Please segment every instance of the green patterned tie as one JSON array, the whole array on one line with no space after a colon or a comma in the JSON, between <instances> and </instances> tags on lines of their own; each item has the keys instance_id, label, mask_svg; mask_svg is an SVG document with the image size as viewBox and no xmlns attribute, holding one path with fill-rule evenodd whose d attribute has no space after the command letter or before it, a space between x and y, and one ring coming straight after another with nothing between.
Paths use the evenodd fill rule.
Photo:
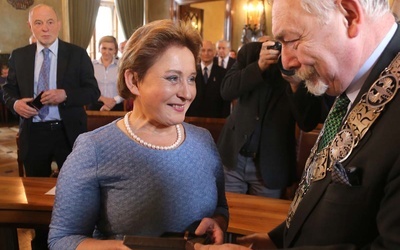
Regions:
<instances>
[{"instance_id":1,"label":"green patterned tie","mask_svg":"<svg viewBox=\"0 0 400 250\"><path fill-rule=\"evenodd\" d=\"M347 111L347 108L350 102L350 101L345 93L344 93L338 97L331 111L326 119L324 128L324 132L318 146L318 152L329 144L334 137L338 131L338 130Z\"/></svg>"}]
</instances>

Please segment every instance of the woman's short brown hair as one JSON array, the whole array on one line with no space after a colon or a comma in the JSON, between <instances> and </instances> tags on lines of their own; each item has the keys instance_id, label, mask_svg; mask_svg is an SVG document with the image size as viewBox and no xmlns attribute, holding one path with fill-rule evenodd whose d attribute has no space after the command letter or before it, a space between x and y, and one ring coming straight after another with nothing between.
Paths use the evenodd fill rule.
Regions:
<instances>
[{"instance_id":1,"label":"woman's short brown hair","mask_svg":"<svg viewBox=\"0 0 400 250\"><path fill-rule=\"evenodd\" d=\"M134 78L132 83L136 84L144 78L149 68L153 66L156 61L163 55L166 50L172 46L185 47L189 49L192 53L195 60L197 58L202 42L202 40L198 32L192 27L181 21L174 22L166 19L167 20L158 20L145 25L136 30L127 42L123 55L119 63L118 82L118 88L120 96L127 99L134 96L127 87L125 81L124 74L127 69L137 73L138 78L136 82Z\"/></svg>"},{"instance_id":2,"label":"woman's short brown hair","mask_svg":"<svg viewBox=\"0 0 400 250\"><path fill-rule=\"evenodd\" d=\"M113 43L115 47L115 54L119 53L118 52L118 44L116 38L113 36L103 36L99 41L98 48L99 46L99 50L102 43Z\"/></svg>"}]
</instances>

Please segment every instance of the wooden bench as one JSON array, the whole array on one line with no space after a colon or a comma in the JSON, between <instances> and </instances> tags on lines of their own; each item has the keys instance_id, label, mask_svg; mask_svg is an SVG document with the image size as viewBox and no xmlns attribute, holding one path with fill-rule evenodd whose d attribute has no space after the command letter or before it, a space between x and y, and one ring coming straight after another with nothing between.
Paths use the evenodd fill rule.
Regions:
<instances>
[{"instance_id":1,"label":"wooden bench","mask_svg":"<svg viewBox=\"0 0 400 250\"><path fill-rule=\"evenodd\" d=\"M123 117L126 113L125 111L96 111L86 110L87 118L87 127L88 131L91 131L95 129L105 125L119 118Z\"/></svg>"},{"instance_id":2,"label":"wooden bench","mask_svg":"<svg viewBox=\"0 0 400 250\"><path fill-rule=\"evenodd\" d=\"M107 124L119 118L123 117L127 113L124 111L91 111L87 110L86 112L88 117L88 131L90 131ZM217 141L220 133L225 123L226 119L224 118L216 118L194 117L186 117L185 122L201 127L208 129L213 137L215 142Z\"/></svg>"},{"instance_id":3,"label":"wooden bench","mask_svg":"<svg viewBox=\"0 0 400 250\"><path fill-rule=\"evenodd\" d=\"M217 142L218 138L226 120L225 118L216 118L196 117L185 117L185 122L201 127L205 128L210 131L211 134L215 142Z\"/></svg>"}]
</instances>

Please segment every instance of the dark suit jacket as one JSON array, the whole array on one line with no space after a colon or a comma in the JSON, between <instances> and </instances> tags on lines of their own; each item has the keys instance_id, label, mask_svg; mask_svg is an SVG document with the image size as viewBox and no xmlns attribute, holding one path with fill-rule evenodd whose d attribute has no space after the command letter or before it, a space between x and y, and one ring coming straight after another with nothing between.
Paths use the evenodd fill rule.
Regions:
<instances>
[{"instance_id":1,"label":"dark suit jacket","mask_svg":"<svg viewBox=\"0 0 400 250\"><path fill-rule=\"evenodd\" d=\"M188 116L204 117L221 118L225 118L229 115L230 111L230 102L223 100L220 93L220 89L222 80L225 75L226 71L224 68L220 67L216 64L213 64L207 83L204 83L203 73L200 65L197 66L196 85L197 93L195 98L186 114Z\"/></svg>"},{"instance_id":2,"label":"dark suit jacket","mask_svg":"<svg viewBox=\"0 0 400 250\"><path fill-rule=\"evenodd\" d=\"M226 69L227 71L233 66L236 61L236 59L229 57ZM214 57L213 62L214 64L218 65L219 61L218 62L218 57Z\"/></svg>"},{"instance_id":3,"label":"dark suit jacket","mask_svg":"<svg viewBox=\"0 0 400 250\"><path fill-rule=\"evenodd\" d=\"M343 162L343 167L358 167L361 172L359 185L349 186L333 182L329 171L323 180L312 183L309 190L299 205L288 230L283 224L268 234L277 245L287 247L305 246L325 246L330 249L338 249L338 244L348 244L341 249L379 249L400 249L400 131L399 127L400 119L400 96L398 92L393 100L387 105L382 113L352 152L348 159ZM365 94L374 81L378 79L383 69L387 67L400 50L400 31L399 29L378 60L364 84L354 104L359 102L361 96ZM326 249L320 247L316 249Z\"/></svg>"},{"instance_id":4,"label":"dark suit jacket","mask_svg":"<svg viewBox=\"0 0 400 250\"><path fill-rule=\"evenodd\" d=\"M72 146L77 136L87 130L87 119L84 105L97 101L100 95L91 60L84 49L72 44L67 43L59 40L57 68L57 88L65 90L67 95L67 101L58 105L61 118L63 121L64 125L70 145ZM31 98L34 94L34 71L35 63L36 43L14 50L11 55L9 61L10 68L7 83L4 87L4 95L7 106L10 110L14 110L13 106L16 100L23 98ZM20 159L24 159L27 153L28 148L29 132L30 126L32 122L32 118L28 119L20 118L19 144Z\"/></svg>"},{"instance_id":5,"label":"dark suit jacket","mask_svg":"<svg viewBox=\"0 0 400 250\"><path fill-rule=\"evenodd\" d=\"M294 95L288 84L282 77L277 65L273 65L262 74L257 63L262 43L256 42L244 45L238 53L237 61L227 73L222 83L221 90L222 97L227 100L239 99L221 132L218 142L218 146L224 166L233 170L237 164L237 156L240 150L255 129L257 121L261 120L261 131L258 155L255 163L260 166L262 177L268 188L283 188L291 184L296 178L296 155L295 126L296 120L301 129L305 131L312 130L317 125L321 111L320 99L308 93L304 87L300 87Z\"/></svg>"}]
</instances>

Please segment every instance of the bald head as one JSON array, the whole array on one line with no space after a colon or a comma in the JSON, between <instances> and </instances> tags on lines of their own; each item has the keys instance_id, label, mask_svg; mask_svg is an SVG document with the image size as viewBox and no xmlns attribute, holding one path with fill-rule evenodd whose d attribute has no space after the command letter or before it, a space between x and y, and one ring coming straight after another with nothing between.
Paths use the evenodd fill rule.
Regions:
<instances>
[{"instance_id":1,"label":"bald head","mask_svg":"<svg viewBox=\"0 0 400 250\"><path fill-rule=\"evenodd\" d=\"M210 41L203 41L201 50L200 51L200 58L201 60L206 66L212 63L213 59L215 55L215 49L214 44Z\"/></svg>"},{"instance_id":2,"label":"bald head","mask_svg":"<svg viewBox=\"0 0 400 250\"><path fill-rule=\"evenodd\" d=\"M32 33L39 43L45 47L49 47L58 37L59 32L61 27L61 24L59 20L56 12L53 7L44 4L40 4L31 8L29 15L29 20L28 22Z\"/></svg>"}]
</instances>

